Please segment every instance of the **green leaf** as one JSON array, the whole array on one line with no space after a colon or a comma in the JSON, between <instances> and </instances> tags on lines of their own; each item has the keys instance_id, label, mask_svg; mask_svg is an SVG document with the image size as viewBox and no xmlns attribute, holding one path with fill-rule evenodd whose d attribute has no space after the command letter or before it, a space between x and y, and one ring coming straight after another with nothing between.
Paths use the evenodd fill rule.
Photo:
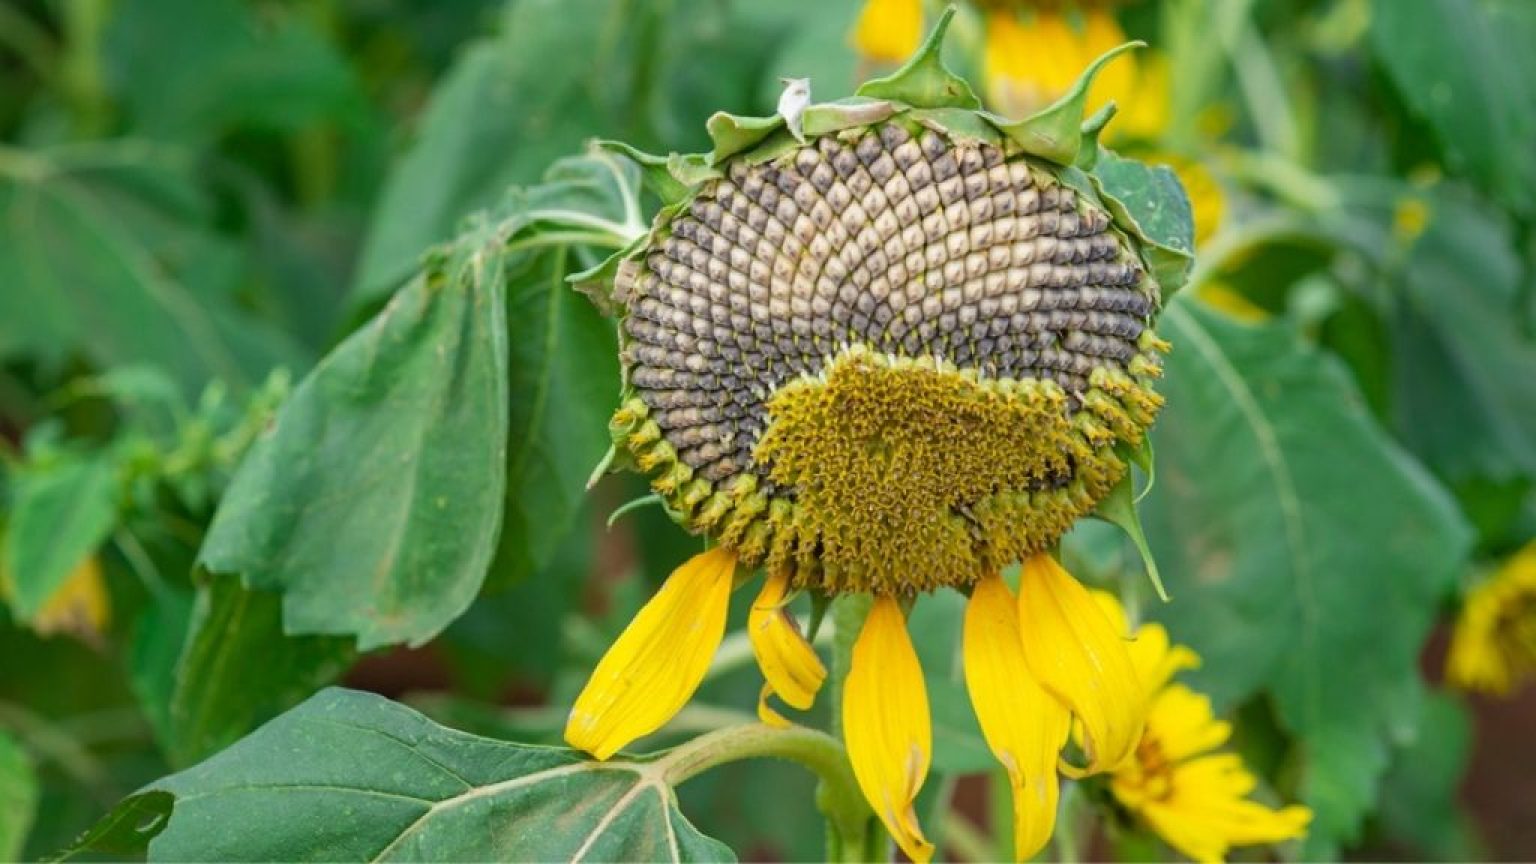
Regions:
<instances>
[{"instance_id":1,"label":"green leaf","mask_svg":"<svg viewBox=\"0 0 1536 864\"><path fill-rule=\"evenodd\" d=\"M1400 272L1406 288L1392 334L1395 344L1394 424L1403 440L1444 475L1458 480L1481 476L1502 480L1515 475L1536 475L1536 374L1536 338L1532 338L1530 316L1521 314L1524 278L1509 223L1484 201L1451 188L1423 197L1430 221Z\"/></svg>"},{"instance_id":2,"label":"green leaf","mask_svg":"<svg viewBox=\"0 0 1536 864\"><path fill-rule=\"evenodd\" d=\"M624 27L625 5L608 0L571 0L560 3L511 3L499 36L470 44L437 87L407 153L385 184L362 252L354 285L354 297L361 303L377 300L410 277L425 249L451 237L464 215L494 204L509 185L536 181L556 158L577 150L585 138L612 134L622 128L604 100L602 83L616 84L624 57L614 55L604 39ZM570 57L596 58L590 63L568 63Z\"/></svg>"},{"instance_id":3,"label":"green leaf","mask_svg":"<svg viewBox=\"0 0 1536 864\"><path fill-rule=\"evenodd\" d=\"M1193 216L1190 202L1176 174L1166 166L1155 166L1122 157L1101 147L1092 176L1094 184L1119 226L1137 236L1142 242L1144 255L1165 301L1173 296L1186 282L1193 263L1194 241Z\"/></svg>"},{"instance_id":4,"label":"green leaf","mask_svg":"<svg viewBox=\"0 0 1536 864\"><path fill-rule=\"evenodd\" d=\"M354 656L348 640L321 636L283 636L280 595L246 589L231 577L211 577L200 586L174 673L174 685L166 705L169 723L166 750L172 765L188 765L228 745L273 716L295 704L343 672Z\"/></svg>"},{"instance_id":5,"label":"green leaf","mask_svg":"<svg viewBox=\"0 0 1536 864\"><path fill-rule=\"evenodd\" d=\"M1391 765L1381 786L1380 820L1389 837L1410 843L1425 860L1472 860L1477 857L1471 824L1460 803L1460 789L1471 759L1473 743L1472 719L1466 707L1452 695L1438 691L1427 694L1415 735L1395 749Z\"/></svg>"},{"instance_id":6,"label":"green leaf","mask_svg":"<svg viewBox=\"0 0 1536 864\"><path fill-rule=\"evenodd\" d=\"M38 797L38 782L29 757L17 741L0 729L0 860L19 860L33 819Z\"/></svg>"},{"instance_id":7,"label":"green leaf","mask_svg":"<svg viewBox=\"0 0 1536 864\"><path fill-rule=\"evenodd\" d=\"M210 139L233 127L248 126L286 130L336 117L367 103L347 63L326 42L301 10L280 7L258 10L234 0L159 0L113 16L105 38L105 57L117 93L139 132L153 136Z\"/></svg>"},{"instance_id":8,"label":"green leaf","mask_svg":"<svg viewBox=\"0 0 1536 864\"><path fill-rule=\"evenodd\" d=\"M121 802L99 821L56 855L52 860L69 861L92 853L116 859L136 858L144 855L151 840L166 828L174 801L172 794L162 791L148 791L133 795Z\"/></svg>"},{"instance_id":9,"label":"green leaf","mask_svg":"<svg viewBox=\"0 0 1536 864\"><path fill-rule=\"evenodd\" d=\"M716 165L733 155L752 148L786 125L784 118L778 114L767 117L740 116L721 111L715 113L708 118L706 127L713 144L709 159L709 165Z\"/></svg>"},{"instance_id":10,"label":"green leaf","mask_svg":"<svg viewBox=\"0 0 1536 864\"><path fill-rule=\"evenodd\" d=\"M0 357L26 353L55 365L77 352L102 369L134 364L156 367L172 375L189 398L215 377L238 389L256 385L276 365L307 366L307 357L290 339L238 307L235 297L241 276L241 251L210 232L214 205L198 190L191 160L183 153L132 142L115 142L9 155L0 167L0 285Z\"/></svg>"},{"instance_id":11,"label":"green leaf","mask_svg":"<svg viewBox=\"0 0 1536 864\"><path fill-rule=\"evenodd\" d=\"M485 229L438 257L367 324L336 348L299 386L246 457L220 504L199 557L211 572L240 573L250 588L283 591L283 630L289 634L354 634L361 650L399 642L424 643L467 607L479 589L496 546L505 492L509 405L505 299L501 240Z\"/></svg>"},{"instance_id":12,"label":"green leaf","mask_svg":"<svg viewBox=\"0 0 1536 864\"><path fill-rule=\"evenodd\" d=\"M1536 8L1524 0L1384 0L1371 4L1370 46L1410 109L1426 121L1440 142L1450 169L1474 179L1489 195L1528 215L1536 205L1536 107L1536 67L1528 48L1536 39Z\"/></svg>"},{"instance_id":13,"label":"green leaf","mask_svg":"<svg viewBox=\"0 0 1536 864\"><path fill-rule=\"evenodd\" d=\"M1356 834L1361 818L1373 805L1392 739L1409 730L1422 689L1417 660L1439 601L1454 585L1468 552L1469 531L1445 492L1375 426L1340 366L1302 344L1282 326L1244 327L1177 300L1163 316L1164 333L1174 345L1162 391L1169 401L1155 431L1160 481L1141 507L1143 523L1176 601L1152 610L1167 621L1175 639L1191 645L1208 661L1190 680L1223 706L1235 705L1260 690L1271 694L1283 727L1303 741L1303 797L1316 814L1304 858L1327 858Z\"/></svg>"},{"instance_id":14,"label":"green leaf","mask_svg":"<svg viewBox=\"0 0 1536 864\"><path fill-rule=\"evenodd\" d=\"M969 83L949 70L942 61L942 47L945 34L955 14L955 8L948 5L914 56L889 76L868 81L857 88L856 95L873 99L884 99L919 108L936 108L953 107L978 110L982 105Z\"/></svg>"},{"instance_id":15,"label":"green leaf","mask_svg":"<svg viewBox=\"0 0 1536 864\"><path fill-rule=\"evenodd\" d=\"M117 520L117 484L113 465L101 455L61 455L49 464L23 468L15 478L10 523L4 537L4 558L0 571L8 575L11 586L11 604L18 618L30 623L74 570L106 540Z\"/></svg>"},{"instance_id":16,"label":"green leaf","mask_svg":"<svg viewBox=\"0 0 1536 864\"><path fill-rule=\"evenodd\" d=\"M1137 41L1123 44L1099 56L1081 73L1071 88L1055 102L1027 118L1014 123L999 122L999 129L1028 153L1065 166L1077 163L1084 140L1084 124L1088 92L1097 74L1108 63L1128 50L1145 47L1145 43ZM1090 129L1096 138L1097 129Z\"/></svg>"},{"instance_id":17,"label":"green leaf","mask_svg":"<svg viewBox=\"0 0 1536 864\"><path fill-rule=\"evenodd\" d=\"M729 850L698 832L677 809L663 760L590 762L572 751L489 740L436 725L416 712L372 694L330 689L317 695L206 762L153 784L149 789L176 797L169 821L148 844L150 860L346 860L481 861L576 860L713 861L734 860ZM122 806L144 809L143 793ZM122 822L121 807L106 820Z\"/></svg>"}]
</instances>

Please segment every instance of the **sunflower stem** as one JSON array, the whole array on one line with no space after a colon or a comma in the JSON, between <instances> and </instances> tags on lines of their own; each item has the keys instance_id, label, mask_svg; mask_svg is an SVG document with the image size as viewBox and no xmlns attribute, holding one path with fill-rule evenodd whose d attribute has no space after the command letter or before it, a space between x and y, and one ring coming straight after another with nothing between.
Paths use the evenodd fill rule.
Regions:
<instances>
[{"instance_id":1,"label":"sunflower stem","mask_svg":"<svg viewBox=\"0 0 1536 864\"><path fill-rule=\"evenodd\" d=\"M709 769L726 763L756 758L777 758L792 761L812 771L820 780L816 800L828 823L828 855L834 861L864 861L874 817L860 792L842 743L824 732L799 726L776 728L758 722L728 727L699 736L669 751L658 763L669 785L676 786Z\"/></svg>"}]
</instances>

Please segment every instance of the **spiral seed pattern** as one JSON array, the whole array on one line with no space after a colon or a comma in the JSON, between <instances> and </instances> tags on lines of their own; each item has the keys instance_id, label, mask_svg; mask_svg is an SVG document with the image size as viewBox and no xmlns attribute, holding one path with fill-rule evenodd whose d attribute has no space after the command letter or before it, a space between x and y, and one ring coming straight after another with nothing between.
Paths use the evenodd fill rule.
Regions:
<instances>
[{"instance_id":1,"label":"spiral seed pattern","mask_svg":"<svg viewBox=\"0 0 1536 864\"><path fill-rule=\"evenodd\" d=\"M768 468L754 463L753 452L769 423L767 402L782 385L818 373L841 351L856 344L893 357L931 357L989 379L1054 381L1077 407L1095 369L1127 370L1156 303L1154 286L1107 214L1040 169L984 144L958 143L930 130L915 136L893 122L850 135L822 137L768 164L732 163L726 177L707 184L645 256L621 267L616 294L627 306L625 360L631 383L668 444L693 473L715 485L748 471L772 494Z\"/></svg>"}]
</instances>

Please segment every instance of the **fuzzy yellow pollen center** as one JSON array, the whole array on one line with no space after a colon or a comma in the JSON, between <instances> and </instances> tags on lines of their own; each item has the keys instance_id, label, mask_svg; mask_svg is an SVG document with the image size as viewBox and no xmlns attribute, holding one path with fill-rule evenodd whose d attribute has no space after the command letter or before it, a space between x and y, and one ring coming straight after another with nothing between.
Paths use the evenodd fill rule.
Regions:
<instances>
[{"instance_id":1,"label":"fuzzy yellow pollen center","mask_svg":"<svg viewBox=\"0 0 1536 864\"><path fill-rule=\"evenodd\" d=\"M1075 460L1095 458L1074 433L1066 394L1051 382L991 380L926 359L890 358L856 347L830 363L823 376L799 378L779 389L768 401L769 425L753 455L775 483L797 491L790 531L800 538L799 548L817 549L820 568L800 567L800 578L828 589L884 592L970 584L1022 550L1044 548L1059 534L1057 520L1018 518L1037 496L1045 506L1073 474Z\"/></svg>"}]
</instances>

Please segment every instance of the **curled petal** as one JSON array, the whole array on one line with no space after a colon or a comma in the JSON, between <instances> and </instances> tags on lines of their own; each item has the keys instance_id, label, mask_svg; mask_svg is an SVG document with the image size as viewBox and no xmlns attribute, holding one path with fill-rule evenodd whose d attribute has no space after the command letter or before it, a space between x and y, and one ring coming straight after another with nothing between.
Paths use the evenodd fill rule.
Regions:
<instances>
[{"instance_id":1,"label":"curled petal","mask_svg":"<svg viewBox=\"0 0 1536 864\"><path fill-rule=\"evenodd\" d=\"M573 707L565 731L565 741L603 761L631 742L660 728L682 708L701 682L723 637L735 563L734 554L718 547L693 557L672 573L654 597L639 612L597 666Z\"/></svg>"},{"instance_id":2,"label":"curled petal","mask_svg":"<svg viewBox=\"0 0 1536 864\"><path fill-rule=\"evenodd\" d=\"M793 617L784 607L788 583L788 572L780 570L769 574L749 613L748 630L756 658L767 682L759 701L759 717L770 725L784 725L787 721L768 706L767 697L774 693L786 703L799 710L808 710L827 675L825 667L810 644L802 636Z\"/></svg>"},{"instance_id":3,"label":"curled petal","mask_svg":"<svg viewBox=\"0 0 1536 864\"><path fill-rule=\"evenodd\" d=\"M935 849L922 832L912 805L927 775L931 757L931 726L926 691L919 662L909 637L901 609L892 597L877 597L853 648L849 673L844 686L843 707L844 734L850 762L864 796L904 852L917 864L927 864Z\"/></svg>"},{"instance_id":4,"label":"curled petal","mask_svg":"<svg viewBox=\"0 0 1536 864\"><path fill-rule=\"evenodd\" d=\"M1083 727L1088 774L1111 769L1132 753L1139 739L1146 715L1147 696L1127 648L1125 632L1117 629L1090 593L1047 554L1039 554L1024 562L1018 606L1024 654L1029 666L1041 683L1069 707Z\"/></svg>"},{"instance_id":5,"label":"curled petal","mask_svg":"<svg viewBox=\"0 0 1536 864\"><path fill-rule=\"evenodd\" d=\"M977 583L966 608L963 645L965 679L978 720L989 747L1007 769L1013 796L1015 855L1017 861L1027 860L1044 847L1053 833L1059 790L1055 764L1070 729L1070 714L1057 698L1043 689L1025 662L1015 597L1002 579L994 575Z\"/></svg>"}]
</instances>

